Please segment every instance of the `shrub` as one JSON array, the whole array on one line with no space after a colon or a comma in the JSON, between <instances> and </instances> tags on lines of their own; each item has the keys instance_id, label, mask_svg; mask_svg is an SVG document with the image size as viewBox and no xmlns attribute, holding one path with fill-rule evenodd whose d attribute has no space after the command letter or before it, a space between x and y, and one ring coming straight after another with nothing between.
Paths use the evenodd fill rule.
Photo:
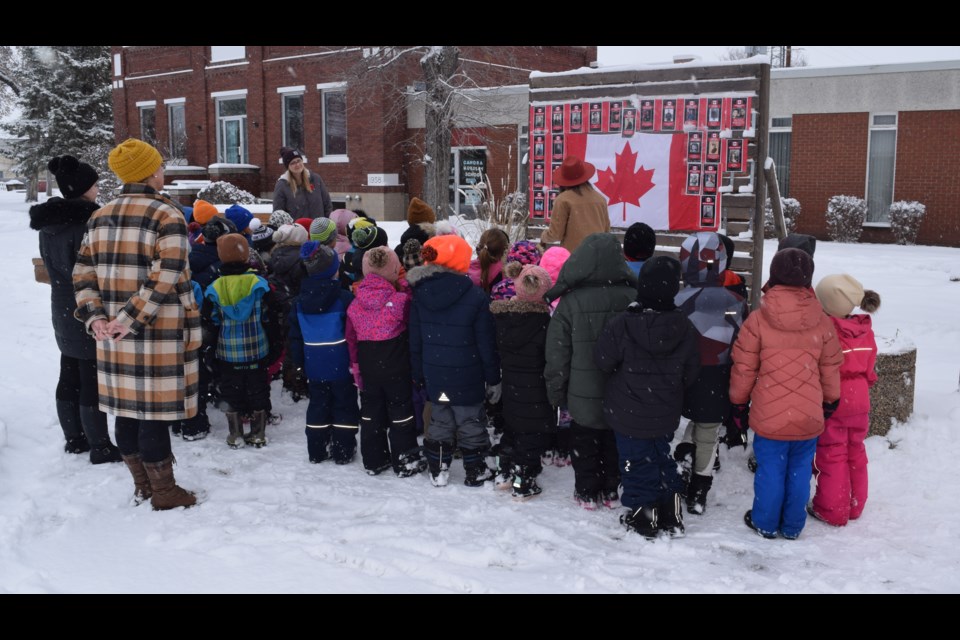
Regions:
<instances>
[{"instance_id":1,"label":"shrub","mask_svg":"<svg viewBox=\"0 0 960 640\"><path fill-rule=\"evenodd\" d=\"M859 197L838 195L830 198L826 214L827 230L828 236L833 240L839 242L857 242L862 234L862 227L866 217L867 207L865 200Z\"/></svg>"},{"instance_id":2,"label":"shrub","mask_svg":"<svg viewBox=\"0 0 960 640\"><path fill-rule=\"evenodd\" d=\"M781 198L781 207L783 211L785 226L788 234L793 233L797 225L797 220L801 212L801 206L798 200L791 198ZM776 226L774 222L773 211L770 199L768 198L765 204L764 227L764 237L768 239L777 237Z\"/></svg>"},{"instance_id":3,"label":"shrub","mask_svg":"<svg viewBox=\"0 0 960 640\"><path fill-rule=\"evenodd\" d=\"M921 222L926 212L925 204L915 201L898 201L892 203L889 210L889 220L892 231L897 240L897 244L906 245L914 245Z\"/></svg>"},{"instance_id":4,"label":"shrub","mask_svg":"<svg viewBox=\"0 0 960 640\"><path fill-rule=\"evenodd\" d=\"M200 190L197 195L197 199L201 199L213 204L257 204L257 198L252 194L235 186L229 182L221 181L216 181Z\"/></svg>"}]
</instances>

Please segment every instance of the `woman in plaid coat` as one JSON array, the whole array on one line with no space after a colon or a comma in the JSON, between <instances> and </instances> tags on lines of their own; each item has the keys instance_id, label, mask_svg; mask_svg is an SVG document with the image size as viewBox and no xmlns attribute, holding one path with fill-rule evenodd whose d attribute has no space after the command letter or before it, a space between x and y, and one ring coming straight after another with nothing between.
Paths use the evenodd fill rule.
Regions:
<instances>
[{"instance_id":1,"label":"woman in plaid coat","mask_svg":"<svg viewBox=\"0 0 960 640\"><path fill-rule=\"evenodd\" d=\"M196 504L196 496L176 485L173 476L169 424L194 416L197 410L198 376L198 350L201 343L199 309L192 290L188 258L189 247L186 223L177 205L159 193L164 179L162 158L154 146L129 138L111 151L107 162L124 184L121 195L91 215L73 274L77 308L75 316L97 340L98 383L101 409L116 416L116 440L135 482L134 500L138 503L151 496L153 508L159 510Z\"/></svg>"}]
</instances>

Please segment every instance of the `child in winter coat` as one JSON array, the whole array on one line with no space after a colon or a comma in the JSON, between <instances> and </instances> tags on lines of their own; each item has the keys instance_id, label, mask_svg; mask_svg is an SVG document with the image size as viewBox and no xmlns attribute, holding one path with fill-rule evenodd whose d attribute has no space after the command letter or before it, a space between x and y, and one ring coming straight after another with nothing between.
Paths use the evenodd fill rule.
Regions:
<instances>
[{"instance_id":1,"label":"child in winter coat","mask_svg":"<svg viewBox=\"0 0 960 640\"><path fill-rule=\"evenodd\" d=\"M814 462L817 489L812 504L808 506L808 514L833 526L843 526L850 520L859 518L864 508L868 493L867 457L864 443L869 427L870 396L868 389L878 380L875 370L877 347L869 316L880 307L880 296L875 291L867 290L851 275L828 275L817 284L816 294L836 330L844 356L840 370L841 390L839 407L826 421L824 432L818 438ZM858 306L865 314L852 314Z\"/></svg>"},{"instance_id":2,"label":"child in winter coat","mask_svg":"<svg viewBox=\"0 0 960 640\"><path fill-rule=\"evenodd\" d=\"M679 288L681 267L675 258L661 256L646 260L640 272L637 299L627 310L607 322L593 350L599 370L611 375L606 386L603 403L604 416L615 434L623 489L621 503L630 510L621 517L621 522L628 528L648 538L655 538L662 531L674 538L684 533L681 503L682 482L670 454L670 443L678 426L687 390L695 382L699 369L696 329L673 302Z\"/></svg>"},{"instance_id":3,"label":"child in winter coat","mask_svg":"<svg viewBox=\"0 0 960 640\"><path fill-rule=\"evenodd\" d=\"M274 246L268 264L269 282L273 286L279 310L282 330L282 344L286 345L288 341L289 314L293 300L299 295L300 287L305 274L300 256L301 247L308 239L308 233L298 224L283 224L273 234ZM292 366L284 354L281 370L284 390L290 393L295 402L308 395L308 383L300 370Z\"/></svg>"},{"instance_id":4,"label":"child in winter coat","mask_svg":"<svg viewBox=\"0 0 960 640\"><path fill-rule=\"evenodd\" d=\"M613 509L617 505L620 480L615 436L604 419L603 398L608 375L594 363L594 346L606 322L626 309L635 300L637 278L624 261L620 244L616 237L607 232L588 235L565 263L556 284L546 295L548 301L563 296L549 324L544 375L552 405L568 409L572 417L570 442L575 478L575 498L582 507L593 510L600 503Z\"/></svg>"},{"instance_id":5,"label":"child in winter coat","mask_svg":"<svg viewBox=\"0 0 960 640\"><path fill-rule=\"evenodd\" d=\"M355 213L347 209L336 209L330 213L330 218L336 225L336 243L335 248L342 263L344 259L344 255L352 249L348 232L348 223L358 217Z\"/></svg>"},{"instance_id":6,"label":"child in winter coat","mask_svg":"<svg viewBox=\"0 0 960 640\"><path fill-rule=\"evenodd\" d=\"M683 416L689 419L682 441L675 449L674 456L684 469L685 497L688 511L693 514L703 514L707 496L712 484L719 428L727 419L731 411L728 394L731 367L730 350L748 313L745 299L722 286L729 262L725 245L718 233L700 232L691 235L682 242L680 253L682 276L687 287L678 293L675 302L685 316L691 320L698 336L701 369L696 383L684 399Z\"/></svg>"},{"instance_id":7,"label":"child in winter coat","mask_svg":"<svg viewBox=\"0 0 960 640\"><path fill-rule=\"evenodd\" d=\"M316 241L307 241L300 250L307 277L301 283L301 289L289 316L288 357L294 366L303 369L309 382L310 401L307 410L306 432L309 460L318 464L331 456L338 465L348 464L354 459L360 414L357 399L357 392L350 370L350 358L345 336L346 311L354 296L342 288L335 279L339 269L339 257L333 249Z\"/></svg>"},{"instance_id":8,"label":"child in winter coat","mask_svg":"<svg viewBox=\"0 0 960 640\"><path fill-rule=\"evenodd\" d=\"M369 475L376 475L390 468L400 477L410 477L427 468L419 449L412 397L409 343L407 329L411 297L409 285L400 276L401 266L395 252L385 247L377 247L364 254L362 266L364 277L357 287L356 297L347 310L346 334L351 356L351 367L361 400L360 448L364 467Z\"/></svg>"},{"instance_id":9,"label":"child in winter coat","mask_svg":"<svg viewBox=\"0 0 960 640\"><path fill-rule=\"evenodd\" d=\"M423 249L424 265L411 270L407 276L414 293L409 325L412 373L415 384L425 385L432 406L431 417L424 444L433 486L447 485L455 439L462 453L466 486L479 487L493 477L484 460L490 445L484 408L484 399L495 404L501 394L500 365L496 349L494 323L490 313L488 296L466 276L472 251L466 241L453 234L429 239Z\"/></svg>"},{"instance_id":10,"label":"child in winter coat","mask_svg":"<svg viewBox=\"0 0 960 640\"><path fill-rule=\"evenodd\" d=\"M268 283L264 278L250 271L248 263L250 248L246 238L239 234L226 234L217 240L218 253L222 262L221 275L205 291L204 316L220 329L215 352L219 373L221 399L227 406L225 413L229 428L228 445L236 449L248 444L259 448L267 443L265 432L269 408L269 381L267 365L279 351L279 326ZM244 437L242 413L251 413L251 432Z\"/></svg>"},{"instance_id":11,"label":"child in winter coat","mask_svg":"<svg viewBox=\"0 0 960 640\"><path fill-rule=\"evenodd\" d=\"M482 233L476 247L477 258L470 262L467 274L473 283L489 295L492 287L502 280L503 260L510 246L509 238L505 232L498 228L490 228Z\"/></svg>"},{"instance_id":12,"label":"child in winter coat","mask_svg":"<svg viewBox=\"0 0 960 640\"><path fill-rule=\"evenodd\" d=\"M834 326L823 310L810 287L814 266L813 259L803 251L791 248L780 251L771 260L769 280L759 309L746 319L734 344L729 398L733 406L733 422L742 430L749 426L755 432L754 449L758 465L755 476L753 508L744 514L744 523L764 538L796 539L804 528L816 442L824 427L824 420L836 409L840 396L840 367L843 357Z\"/></svg>"},{"instance_id":13,"label":"child in winter coat","mask_svg":"<svg viewBox=\"0 0 960 640\"><path fill-rule=\"evenodd\" d=\"M538 265L541 258L541 253L537 244L528 240L518 240L511 248L507 255L506 263L503 269L503 279L491 288L490 300L508 300L516 296L514 282L525 265Z\"/></svg>"},{"instance_id":14,"label":"child in winter coat","mask_svg":"<svg viewBox=\"0 0 960 640\"><path fill-rule=\"evenodd\" d=\"M571 465L570 454L570 425L572 420L568 410L564 406L557 408L557 426L556 435L552 444L546 450L542 458L542 464L563 467ZM559 246L553 246L545 250L538 264L549 273L552 283L556 284L563 265L570 256L570 251ZM560 301L559 297L550 304L550 312L552 317Z\"/></svg>"},{"instance_id":15,"label":"child in winter coat","mask_svg":"<svg viewBox=\"0 0 960 640\"><path fill-rule=\"evenodd\" d=\"M542 470L541 455L551 445L556 431L555 413L548 398L543 376L545 361L547 329L550 321L550 309L543 297L552 285L548 272L536 265L525 265L515 281L516 296L509 300L494 300L489 307L496 323L497 344L501 358L503 394L504 433L499 443L497 486L501 488L513 487L513 498L524 499L536 496L542 491L535 480Z\"/></svg>"}]
</instances>

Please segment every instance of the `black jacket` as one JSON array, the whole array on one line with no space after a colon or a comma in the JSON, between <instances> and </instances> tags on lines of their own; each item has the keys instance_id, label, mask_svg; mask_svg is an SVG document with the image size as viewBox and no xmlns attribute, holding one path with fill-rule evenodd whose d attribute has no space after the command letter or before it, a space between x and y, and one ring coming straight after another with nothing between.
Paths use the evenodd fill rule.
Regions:
<instances>
[{"instance_id":1,"label":"black jacket","mask_svg":"<svg viewBox=\"0 0 960 640\"><path fill-rule=\"evenodd\" d=\"M490 306L496 326L497 344L501 360L503 413L508 428L515 433L549 433L555 431L555 413L548 399L543 371L545 364L546 338L550 317L549 305L511 299L494 301Z\"/></svg>"},{"instance_id":2,"label":"black jacket","mask_svg":"<svg viewBox=\"0 0 960 640\"><path fill-rule=\"evenodd\" d=\"M57 343L62 354L72 358L96 359L96 343L92 336L88 335L82 322L76 319L73 314L77 307L72 280L72 273L80 246L87 229L86 224L93 212L100 208L99 204L78 198L68 199L53 197L43 203L32 206L29 211L30 227L39 231L39 243L40 253L51 280L51 317Z\"/></svg>"},{"instance_id":3,"label":"black jacket","mask_svg":"<svg viewBox=\"0 0 960 640\"><path fill-rule=\"evenodd\" d=\"M218 255L217 248L215 244L199 244L190 246L189 261L191 272L191 278L200 285L202 291L206 291L206 288L215 280L220 276L219 269L221 262Z\"/></svg>"},{"instance_id":4,"label":"black jacket","mask_svg":"<svg viewBox=\"0 0 960 640\"><path fill-rule=\"evenodd\" d=\"M634 438L652 438L672 434L678 426L686 389L696 380L700 366L696 330L679 309L663 312L644 309L634 302L626 311L607 322L595 346L595 361L601 370L612 375L607 384L603 405L604 419L615 432Z\"/></svg>"}]
</instances>

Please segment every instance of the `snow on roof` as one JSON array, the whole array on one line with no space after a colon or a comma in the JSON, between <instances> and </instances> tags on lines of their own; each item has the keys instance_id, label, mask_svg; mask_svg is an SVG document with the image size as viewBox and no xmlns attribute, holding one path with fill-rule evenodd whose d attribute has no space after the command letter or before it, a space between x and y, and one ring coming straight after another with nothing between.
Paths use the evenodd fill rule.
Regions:
<instances>
[{"instance_id":1,"label":"snow on roof","mask_svg":"<svg viewBox=\"0 0 960 640\"><path fill-rule=\"evenodd\" d=\"M718 67L748 64L769 64L769 58L763 54L735 61L705 61L698 59L691 60L687 62L676 62L670 61L642 64L614 65L607 66L601 65L596 68L582 67L577 69L558 72L545 72L535 71L531 72L530 77L550 77L602 73L637 70L644 71L662 69L671 69L687 67L691 68L702 67Z\"/></svg>"}]
</instances>

